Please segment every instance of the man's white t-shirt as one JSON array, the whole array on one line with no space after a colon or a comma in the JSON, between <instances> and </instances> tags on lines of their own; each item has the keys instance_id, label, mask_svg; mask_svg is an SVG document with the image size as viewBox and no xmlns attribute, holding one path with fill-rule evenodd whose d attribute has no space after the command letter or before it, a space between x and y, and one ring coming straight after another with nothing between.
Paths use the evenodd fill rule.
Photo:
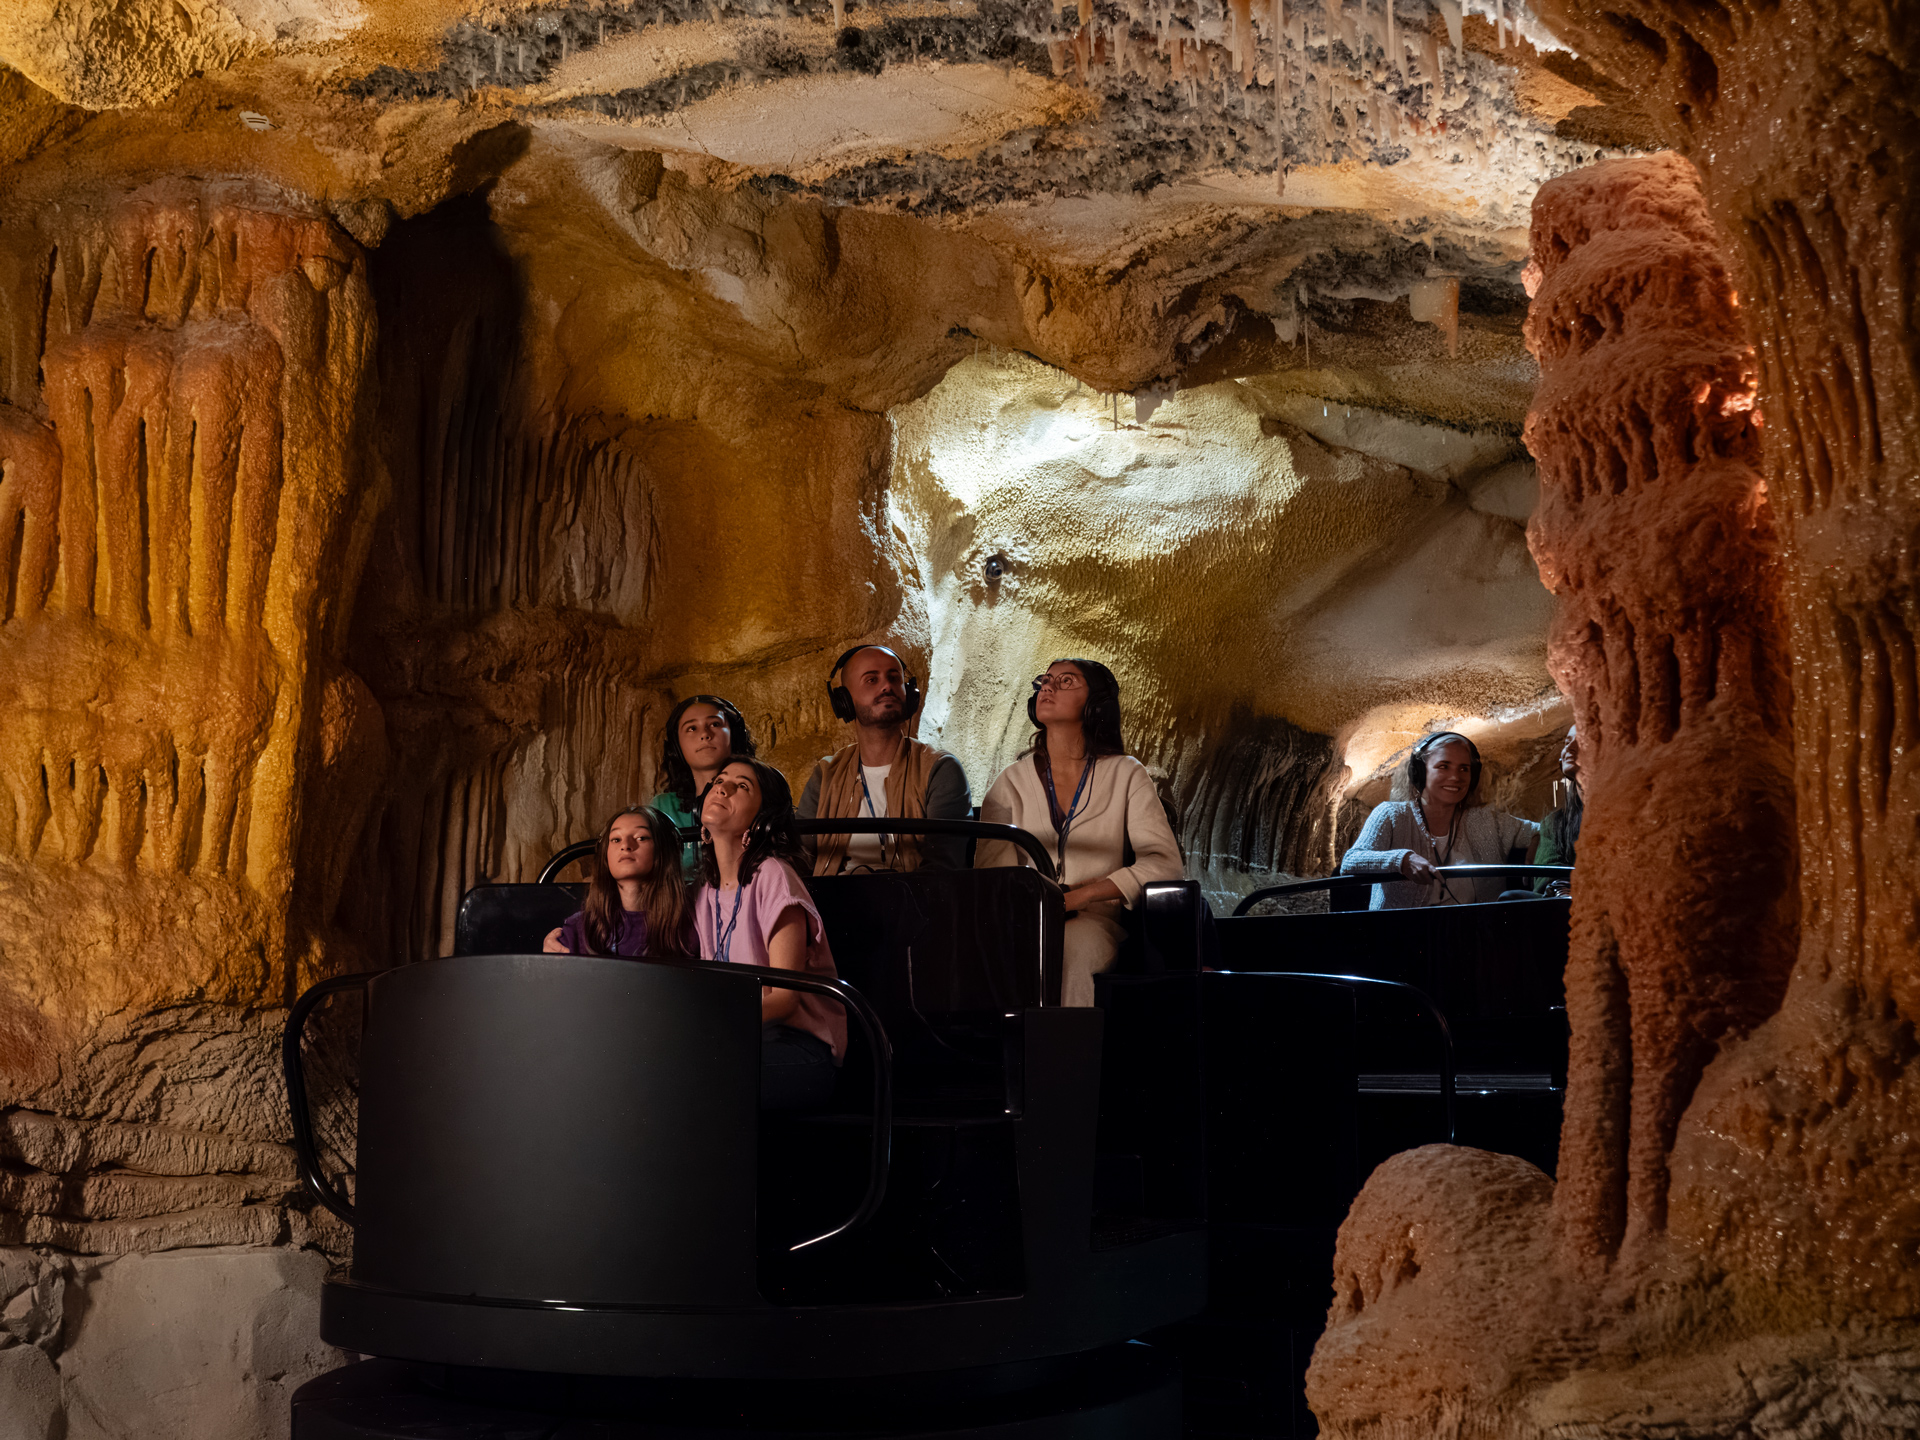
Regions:
<instances>
[{"instance_id":1,"label":"man's white t-shirt","mask_svg":"<svg viewBox=\"0 0 1920 1440\"><path fill-rule=\"evenodd\" d=\"M861 766L866 790L855 813L859 817L883 817L887 815L886 782L891 769L891 764L879 767ZM880 837L872 834L849 836L844 870L885 868Z\"/></svg>"}]
</instances>

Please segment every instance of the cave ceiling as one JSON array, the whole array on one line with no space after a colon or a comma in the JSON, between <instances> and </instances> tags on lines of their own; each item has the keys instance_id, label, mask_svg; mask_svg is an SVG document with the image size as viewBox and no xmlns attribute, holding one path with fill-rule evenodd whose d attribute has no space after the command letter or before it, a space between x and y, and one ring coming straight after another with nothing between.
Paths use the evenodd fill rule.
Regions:
<instances>
[{"instance_id":1,"label":"cave ceiling","mask_svg":"<svg viewBox=\"0 0 1920 1440\"><path fill-rule=\"evenodd\" d=\"M1647 122L1618 88L1557 43L1523 8L1496 0L1280 0L1084 0L1054 8L1035 0L920 0L874 5L808 0L582 0L550 5L411 0L23 0L0 19L0 200L16 215L59 202L82 170L131 181L189 166L265 179L319 197L362 243L461 194L485 192L516 250L578 263L663 262L689 281L682 304L732 310L708 317L721 348L744 316L738 359L752 372L802 378L863 409L915 398L976 343L1026 350L1105 391L1149 389L1310 364L1300 347L1352 345L1348 378L1370 402L1456 423L1518 424L1509 384L1466 367L1460 388L1489 402L1438 408L1382 379L1384 361L1436 328L1405 320L1410 293L1457 281L1459 326L1504 338L1503 365L1516 356L1526 213L1539 183L1609 152L1647 143ZM816 346L742 266L686 252L711 244L717 212L765 253L765 224L799 206L876 234L904 223L960 237L983 296L925 308L931 332L886 355L856 344ZM695 202L658 204L663 167ZM1457 354L1450 298L1437 326ZM651 397L628 395L611 410L646 410Z\"/></svg>"}]
</instances>

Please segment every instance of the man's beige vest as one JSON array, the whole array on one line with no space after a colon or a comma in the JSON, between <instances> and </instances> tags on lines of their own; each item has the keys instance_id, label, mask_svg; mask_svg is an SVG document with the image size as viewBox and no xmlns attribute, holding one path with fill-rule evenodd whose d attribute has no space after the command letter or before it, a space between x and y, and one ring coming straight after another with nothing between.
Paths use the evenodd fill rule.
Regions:
<instances>
[{"instance_id":1,"label":"man's beige vest","mask_svg":"<svg viewBox=\"0 0 1920 1440\"><path fill-rule=\"evenodd\" d=\"M932 770L948 753L903 735L901 750L893 761L885 785L887 816L905 819L924 818L926 789ZM861 774L858 744L854 742L817 763L823 772L815 811L819 818L857 818L862 807ZM837 874L845 861L850 836L842 834L818 836L813 873L817 876ZM902 871L916 870L922 861L918 836L891 836L886 846L890 867Z\"/></svg>"}]
</instances>

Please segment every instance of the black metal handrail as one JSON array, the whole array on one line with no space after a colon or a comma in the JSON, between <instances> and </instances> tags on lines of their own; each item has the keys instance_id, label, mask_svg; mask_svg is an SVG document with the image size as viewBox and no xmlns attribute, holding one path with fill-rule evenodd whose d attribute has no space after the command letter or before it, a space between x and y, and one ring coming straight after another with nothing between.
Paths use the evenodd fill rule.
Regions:
<instances>
[{"instance_id":1,"label":"black metal handrail","mask_svg":"<svg viewBox=\"0 0 1920 1440\"><path fill-rule=\"evenodd\" d=\"M941 818L864 817L796 819L796 829L803 835L836 834L873 834L954 835L1011 842L1024 851L1044 878L1058 883L1054 861L1038 838L1026 830L1008 824ZM578 841L555 853L540 872L537 883L549 884L572 863L592 857L598 841ZM695 843L699 838L698 829L684 828L679 833L683 843Z\"/></svg>"},{"instance_id":2,"label":"black metal handrail","mask_svg":"<svg viewBox=\"0 0 1920 1440\"><path fill-rule=\"evenodd\" d=\"M859 1021L874 1055L872 1104L873 1114L869 1160L870 1170L867 1190L849 1218L830 1230L789 1247L790 1252L802 1250L857 1228L870 1220L884 1202L890 1167L892 1115L892 1052L889 1038L878 1014L861 992L840 979L800 975L788 970L746 964L663 960L651 963L674 964L711 973L756 975L763 986L818 992L841 1001Z\"/></svg>"},{"instance_id":3,"label":"black metal handrail","mask_svg":"<svg viewBox=\"0 0 1920 1440\"><path fill-rule=\"evenodd\" d=\"M824 994L843 1003L859 1022L873 1052L873 1115L868 1184L859 1205L842 1224L789 1248L796 1252L853 1230L869 1221L884 1202L890 1168L892 1112L892 1053L890 1040L877 1012L859 991L842 981L754 965L636 957L639 963L668 965L734 976L751 975L760 985ZM282 1062L292 1120L297 1162L302 1181L317 1200L351 1226L355 1223L355 1205L328 1183L320 1167L308 1105L301 1045L305 1025L313 1010L326 998L341 991L363 987L382 972L362 972L321 981L301 995L291 1009L283 1032Z\"/></svg>"},{"instance_id":4,"label":"black metal handrail","mask_svg":"<svg viewBox=\"0 0 1920 1440\"><path fill-rule=\"evenodd\" d=\"M570 844L554 854L541 870L536 883L543 884L555 883L556 877L570 865L578 861L593 858L598 843L595 839ZM683 842L688 842L697 837L696 832L681 830L680 835Z\"/></svg>"},{"instance_id":5,"label":"black metal handrail","mask_svg":"<svg viewBox=\"0 0 1920 1440\"><path fill-rule=\"evenodd\" d=\"M1442 1041L1441 1085L1445 1111L1447 1143L1454 1143L1456 1134L1456 1078L1454 1045L1450 1024L1440 1006L1423 990L1410 984L1364 976L1313 972L1276 971L1236 971L1227 973L1268 975L1338 984L1379 986L1409 992L1428 1010L1435 1022Z\"/></svg>"},{"instance_id":6,"label":"black metal handrail","mask_svg":"<svg viewBox=\"0 0 1920 1440\"><path fill-rule=\"evenodd\" d=\"M1309 878L1256 889L1243 898L1233 911L1233 918L1243 917L1260 901L1278 896L1339 888L1354 888L1386 883L1421 883L1396 874L1337 874L1330 876ZM1570 879L1575 867L1531 864L1475 864L1437 867L1435 873L1441 877L1466 879L1508 875L1561 879Z\"/></svg>"},{"instance_id":7,"label":"black metal handrail","mask_svg":"<svg viewBox=\"0 0 1920 1440\"><path fill-rule=\"evenodd\" d=\"M300 1048L306 1022L314 1009L333 994L362 988L380 972L358 972L320 981L302 994L291 1008L283 1033L282 1060L299 1172L306 1188L319 1202L351 1226L355 1220L353 1203L328 1183L321 1169L314 1139Z\"/></svg>"}]
</instances>

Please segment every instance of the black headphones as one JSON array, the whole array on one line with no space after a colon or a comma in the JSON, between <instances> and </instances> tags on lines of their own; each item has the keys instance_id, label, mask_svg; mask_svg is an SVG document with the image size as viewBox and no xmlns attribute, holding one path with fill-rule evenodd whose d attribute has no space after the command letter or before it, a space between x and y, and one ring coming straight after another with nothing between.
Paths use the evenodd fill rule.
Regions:
<instances>
[{"instance_id":1,"label":"black headphones","mask_svg":"<svg viewBox=\"0 0 1920 1440\"><path fill-rule=\"evenodd\" d=\"M1438 732L1423 739L1413 750L1408 761L1408 781L1416 798L1424 789L1427 776L1426 758L1429 752L1444 743L1461 742L1467 747L1470 757L1470 772L1469 797L1477 790L1482 775L1482 759L1477 747L1469 737L1455 732Z\"/></svg>"},{"instance_id":2,"label":"black headphones","mask_svg":"<svg viewBox=\"0 0 1920 1440\"><path fill-rule=\"evenodd\" d=\"M903 722L917 713L921 703L921 694L916 677L909 672L903 659L888 645L863 643L850 648L840 655L832 667L827 680L827 691L833 713L844 722L852 723L856 718L855 706L846 685L836 683L836 679L845 665L856 655L867 649L876 649L893 657L905 676L905 707L901 718Z\"/></svg>"}]
</instances>

